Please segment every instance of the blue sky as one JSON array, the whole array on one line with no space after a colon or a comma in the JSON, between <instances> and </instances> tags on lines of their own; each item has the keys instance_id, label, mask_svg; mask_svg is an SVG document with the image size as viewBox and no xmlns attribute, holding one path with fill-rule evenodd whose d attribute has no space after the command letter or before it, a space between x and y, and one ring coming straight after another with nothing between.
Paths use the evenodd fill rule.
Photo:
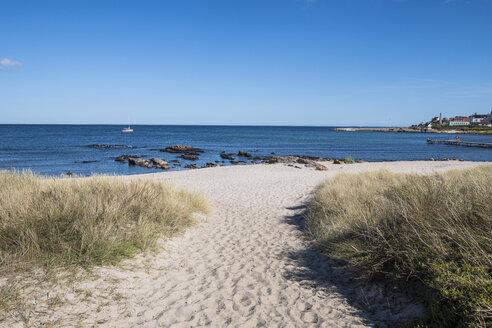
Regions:
<instances>
[{"instance_id":1,"label":"blue sky","mask_svg":"<svg viewBox=\"0 0 492 328\"><path fill-rule=\"evenodd\" d=\"M94 123L179 124L338 125L407 125L429 119L441 112L446 116L492 111L492 0L346 0L176 1L87 1L44 1L0 0L0 123Z\"/></svg>"}]
</instances>

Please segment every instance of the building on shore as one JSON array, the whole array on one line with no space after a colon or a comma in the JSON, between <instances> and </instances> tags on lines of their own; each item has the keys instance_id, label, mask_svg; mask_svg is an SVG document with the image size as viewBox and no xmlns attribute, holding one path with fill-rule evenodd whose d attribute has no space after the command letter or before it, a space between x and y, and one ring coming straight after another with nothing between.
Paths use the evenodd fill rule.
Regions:
<instances>
[{"instance_id":1,"label":"building on shore","mask_svg":"<svg viewBox=\"0 0 492 328\"><path fill-rule=\"evenodd\" d=\"M471 118L467 117L455 116L457 117L453 117L449 118L449 125L452 126L459 126L470 125L470 119Z\"/></svg>"},{"instance_id":2,"label":"building on shore","mask_svg":"<svg viewBox=\"0 0 492 328\"><path fill-rule=\"evenodd\" d=\"M480 114L476 113L472 115L468 116L457 116L449 118L443 117L441 112L439 116L434 117L428 122L423 122L415 126L422 128L433 128L445 126L467 126L472 125L477 126L492 127L492 111L488 114Z\"/></svg>"},{"instance_id":3,"label":"building on shore","mask_svg":"<svg viewBox=\"0 0 492 328\"><path fill-rule=\"evenodd\" d=\"M482 120L487 119L488 115L489 114L478 114L476 113L470 116L469 115L470 123L471 124L479 124Z\"/></svg>"},{"instance_id":4,"label":"building on shore","mask_svg":"<svg viewBox=\"0 0 492 328\"><path fill-rule=\"evenodd\" d=\"M480 126L492 127L492 124L490 120L486 118L484 119L483 119L478 123L476 124Z\"/></svg>"}]
</instances>

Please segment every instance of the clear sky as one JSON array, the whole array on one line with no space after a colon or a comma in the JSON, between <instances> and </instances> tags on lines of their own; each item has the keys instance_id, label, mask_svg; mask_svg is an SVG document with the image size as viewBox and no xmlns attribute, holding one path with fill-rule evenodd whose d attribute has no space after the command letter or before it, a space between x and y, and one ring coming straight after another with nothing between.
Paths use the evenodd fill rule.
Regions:
<instances>
[{"instance_id":1,"label":"clear sky","mask_svg":"<svg viewBox=\"0 0 492 328\"><path fill-rule=\"evenodd\" d=\"M407 125L430 119L441 112L446 116L492 111L492 0L252 0L106 1L72 0L50 1L0 0L0 123L89 123L178 124L330 125Z\"/></svg>"}]
</instances>

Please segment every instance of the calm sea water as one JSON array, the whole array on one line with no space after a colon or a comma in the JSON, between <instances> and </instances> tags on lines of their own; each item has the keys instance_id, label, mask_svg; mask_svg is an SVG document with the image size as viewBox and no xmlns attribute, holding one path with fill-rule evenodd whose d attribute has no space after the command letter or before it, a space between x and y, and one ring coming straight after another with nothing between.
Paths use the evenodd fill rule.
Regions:
<instances>
[{"instance_id":1,"label":"calm sea water","mask_svg":"<svg viewBox=\"0 0 492 328\"><path fill-rule=\"evenodd\" d=\"M146 158L158 157L167 160L175 159L180 155L160 152L156 149L175 144L191 145L205 151L198 161L193 162L180 159L182 164L195 163L199 166L218 160L221 151L237 153L240 149L259 156L270 155L271 151L278 155L306 155L333 158L351 157L371 161L418 160L450 158L477 161L492 161L492 149L426 144L426 137L440 138L449 137L454 139L455 135L403 133L365 132L334 132L331 127L288 127L244 126L132 126L134 133L121 133L123 126L115 125L0 125L0 169L28 169L44 175L59 175L71 170L76 174L87 175L93 173L116 174L137 174L158 171L139 167L131 167L126 163L115 162L114 157L124 154L137 155L146 155ZM492 136L468 135L460 135L462 140L492 142ZM88 148L92 144L124 145L136 148L122 149L114 149ZM82 161L97 161L83 164Z\"/></svg>"}]
</instances>

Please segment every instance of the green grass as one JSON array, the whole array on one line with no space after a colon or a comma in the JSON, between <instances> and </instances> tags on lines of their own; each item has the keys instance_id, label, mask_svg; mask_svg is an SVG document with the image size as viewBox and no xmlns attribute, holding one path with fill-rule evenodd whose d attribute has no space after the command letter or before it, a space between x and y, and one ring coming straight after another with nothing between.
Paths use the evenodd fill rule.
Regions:
<instances>
[{"instance_id":1,"label":"green grass","mask_svg":"<svg viewBox=\"0 0 492 328\"><path fill-rule=\"evenodd\" d=\"M428 312L425 318L415 325L434 327L483 327L492 325L492 165L463 171L453 171L440 175L425 176L396 174L386 171L373 172L354 175L340 175L325 182L317 188L308 212L308 232L330 255L349 261L367 277L377 279L393 279L409 286L412 281L425 286L433 295L428 305Z\"/></svg>"},{"instance_id":2,"label":"green grass","mask_svg":"<svg viewBox=\"0 0 492 328\"><path fill-rule=\"evenodd\" d=\"M356 163L354 159L350 157L348 157L344 159L344 163L347 164L354 164Z\"/></svg>"},{"instance_id":3,"label":"green grass","mask_svg":"<svg viewBox=\"0 0 492 328\"><path fill-rule=\"evenodd\" d=\"M433 129L440 131L460 131L468 133L479 134L492 134L492 127L480 126L475 125L461 126L451 126L447 125L449 126L433 126Z\"/></svg>"},{"instance_id":4,"label":"green grass","mask_svg":"<svg viewBox=\"0 0 492 328\"><path fill-rule=\"evenodd\" d=\"M176 190L163 184L147 180L137 180L131 181L116 177L98 176L86 178L68 178L64 179L42 178L29 173L20 174L0 172L0 274L6 274L20 270L31 270L32 265L47 268L73 266L86 266L111 264L132 256L155 245L157 238L161 236L171 236L183 230L194 223L193 212L206 210L206 203L201 196Z\"/></svg>"}]
</instances>

